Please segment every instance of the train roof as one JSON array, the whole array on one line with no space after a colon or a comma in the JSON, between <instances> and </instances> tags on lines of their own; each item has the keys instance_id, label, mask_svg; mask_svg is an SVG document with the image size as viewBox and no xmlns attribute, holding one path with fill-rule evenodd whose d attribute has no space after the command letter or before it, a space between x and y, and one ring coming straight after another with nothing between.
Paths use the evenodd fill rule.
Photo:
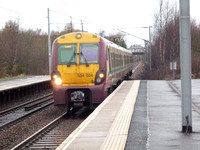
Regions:
<instances>
[{"instance_id":1,"label":"train roof","mask_svg":"<svg viewBox=\"0 0 200 150\"><path fill-rule=\"evenodd\" d=\"M98 35L96 36L98 36L102 39L109 45L115 48L128 53L131 53L131 51L122 47L118 45L113 42L112 42L105 38Z\"/></svg>"},{"instance_id":2,"label":"train roof","mask_svg":"<svg viewBox=\"0 0 200 150\"><path fill-rule=\"evenodd\" d=\"M96 34L91 33L87 32L71 32L73 33L68 33L60 36L57 38L56 38L54 42L58 39L63 37L64 36L71 34L75 34L80 33L81 35L81 33L94 35L99 37L101 39L107 43L105 44L109 44L108 45L122 51L129 53L131 53L131 51L120 46L112 42L107 39Z\"/></svg>"}]
</instances>

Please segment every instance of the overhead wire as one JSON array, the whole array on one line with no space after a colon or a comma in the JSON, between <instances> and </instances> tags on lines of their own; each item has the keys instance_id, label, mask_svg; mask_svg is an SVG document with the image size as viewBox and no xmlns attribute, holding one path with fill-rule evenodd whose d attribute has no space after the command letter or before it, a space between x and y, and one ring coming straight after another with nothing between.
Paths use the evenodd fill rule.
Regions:
<instances>
[{"instance_id":1,"label":"overhead wire","mask_svg":"<svg viewBox=\"0 0 200 150\"><path fill-rule=\"evenodd\" d=\"M138 28L142 28L140 27L132 27L130 28L112 28L112 30L117 30L121 32L127 34L125 35L129 35L144 41L145 42L150 42L147 40L142 38L127 32L120 29L127 29ZM54 10L50 9L50 11L69 18L72 20L72 19L75 20L80 21L82 25L83 23L86 24L90 24L90 25L93 23L89 23L81 19L76 18L65 14ZM21 15L21 13L15 11L10 9L5 8L0 6L0 8L11 12L17 14ZM50 23L53 24L67 24L63 22L64 23ZM106 31L100 27L99 28L98 26L99 30L101 30ZM19 20L19 18L13 17L14 18Z\"/></svg>"},{"instance_id":2,"label":"overhead wire","mask_svg":"<svg viewBox=\"0 0 200 150\"><path fill-rule=\"evenodd\" d=\"M144 41L145 42L150 42L148 40L141 38L135 35L129 33L121 30L117 28L115 29L117 30L128 35L130 35L134 37Z\"/></svg>"},{"instance_id":3,"label":"overhead wire","mask_svg":"<svg viewBox=\"0 0 200 150\"><path fill-rule=\"evenodd\" d=\"M15 14L21 15L22 14L18 12L7 8L3 7L0 6L0 10L1 9L11 12ZM19 21L20 19L19 15L18 17L10 15L8 16L12 18L13 18Z\"/></svg>"},{"instance_id":4,"label":"overhead wire","mask_svg":"<svg viewBox=\"0 0 200 150\"><path fill-rule=\"evenodd\" d=\"M5 8L0 6L0 8L14 13L22 15L21 14L21 13L15 11L10 9Z\"/></svg>"},{"instance_id":5,"label":"overhead wire","mask_svg":"<svg viewBox=\"0 0 200 150\"><path fill-rule=\"evenodd\" d=\"M56 13L67 17L75 20L80 21L83 23L86 23L87 25L88 22L81 20L83 19L78 19L71 16L69 16L60 12L50 9L50 11Z\"/></svg>"}]
</instances>

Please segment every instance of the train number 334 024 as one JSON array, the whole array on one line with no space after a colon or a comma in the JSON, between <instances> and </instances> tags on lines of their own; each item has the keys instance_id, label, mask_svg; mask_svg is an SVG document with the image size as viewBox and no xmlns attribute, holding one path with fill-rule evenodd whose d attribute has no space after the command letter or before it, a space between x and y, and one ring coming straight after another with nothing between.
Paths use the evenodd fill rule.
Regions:
<instances>
[{"instance_id":1,"label":"train number 334 024","mask_svg":"<svg viewBox=\"0 0 200 150\"><path fill-rule=\"evenodd\" d=\"M80 73L76 75L79 77L93 77L93 74L88 73L84 74L85 73Z\"/></svg>"}]
</instances>

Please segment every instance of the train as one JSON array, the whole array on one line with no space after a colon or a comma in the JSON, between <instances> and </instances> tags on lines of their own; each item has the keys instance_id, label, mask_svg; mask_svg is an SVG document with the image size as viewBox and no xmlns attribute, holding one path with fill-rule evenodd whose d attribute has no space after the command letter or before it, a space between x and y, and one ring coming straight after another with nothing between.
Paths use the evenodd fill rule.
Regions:
<instances>
[{"instance_id":1,"label":"train","mask_svg":"<svg viewBox=\"0 0 200 150\"><path fill-rule=\"evenodd\" d=\"M92 109L99 105L112 91L116 86L120 84L123 80L128 78L132 74L133 64L133 57L132 53L128 50L119 46L112 42L98 35L92 33L84 32L73 32L61 36L54 40L52 47L51 75L51 79L53 86L54 104L58 106L64 105L68 110L72 107L77 105L88 106Z\"/></svg>"}]
</instances>

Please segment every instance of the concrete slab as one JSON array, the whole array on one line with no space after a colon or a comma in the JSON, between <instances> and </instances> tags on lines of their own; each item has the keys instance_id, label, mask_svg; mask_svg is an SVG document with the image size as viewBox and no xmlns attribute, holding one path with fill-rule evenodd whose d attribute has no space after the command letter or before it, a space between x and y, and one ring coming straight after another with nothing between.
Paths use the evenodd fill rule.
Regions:
<instances>
[{"instance_id":1,"label":"concrete slab","mask_svg":"<svg viewBox=\"0 0 200 150\"><path fill-rule=\"evenodd\" d=\"M197 112L193 110L192 115L193 113L193 133L181 133L182 128L181 115L181 99L179 95L173 90L169 86L167 81L147 81L146 88L143 81L141 85L137 99L136 106L133 116L130 129L129 130L129 134L126 145L126 149L138 149L161 150L159 149L166 150L175 150L179 149L184 150L195 150L200 148L200 116ZM200 87L196 85L199 82L193 81L193 85L195 85L197 91ZM175 82L176 86L180 87L176 81ZM197 92L195 96L199 95ZM141 89L142 85L144 87Z\"/></svg>"},{"instance_id":2,"label":"concrete slab","mask_svg":"<svg viewBox=\"0 0 200 150\"><path fill-rule=\"evenodd\" d=\"M200 107L200 79L192 79L192 83L191 81L192 85L192 102L198 106ZM181 81L179 80L173 80L175 81L170 81L181 93Z\"/></svg>"},{"instance_id":3,"label":"concrete slab","mask_svg":"<svg viewBox=\"0 0 200 150\"><path fill-rule=\"evenodd\" d=\"M132 118L128 136L126 143L125 149L128 150L145 150L146 148L147 141L148 135L148 128L147 109L147 82L145 81L141 81L139 90L135 106L134 111Z\"/></svg>"},{"instance_id":4,"label":"concrete slab","mask_svg":"<svg viewBox=\"0 0 200 150\"><path fill-rule=\"evenodd\" d=\"M47 81L50 81L50 77L49 75L46 75L42 76L33 76L25 77L17 79L13 79L5 81L0 81L0 93L1 91L5 91L7 90L16 88L20 87L24 87L25 86L34 84Z\"/></svg>"}]
</instances>

